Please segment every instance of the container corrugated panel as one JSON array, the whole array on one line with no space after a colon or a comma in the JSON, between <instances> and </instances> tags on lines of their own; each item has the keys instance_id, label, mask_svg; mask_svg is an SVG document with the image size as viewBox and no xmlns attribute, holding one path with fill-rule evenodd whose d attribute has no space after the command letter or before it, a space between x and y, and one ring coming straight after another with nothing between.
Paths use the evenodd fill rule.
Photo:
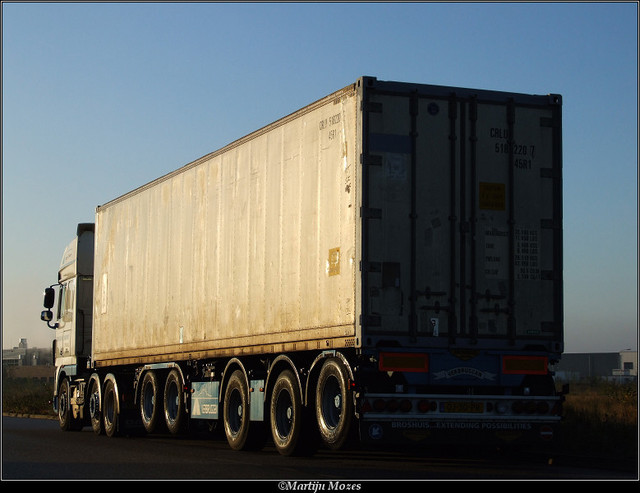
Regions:
<instances>
[{"instance_id":1,"label":"container corrugated panel","mask_svg":"<svg viewBox=\"0 0 640 493\"><path fill-rule=\"evenodd\" d=\"M357 167L359 157L357 135L357 92L352 85L147 185L96 209L94 360L99 365L134 362L338 347L353 345L356 327L356 255L358 222Z\"/></svg>"},{"instance_id":2,"label":"container corrugated panel","mask_svg":"<svg viewBox=\"0 0 640 493\"><path fill-rule=\"evenodd\" d=\"M368 218L363 225L363 333L364 345L390 344L405 347L445 347L458 346L521 349L527 347L556 352L562 350L562 200L561 99L559 95L536 96L445 87L382 82L364 79L364 197L363 206Z\"/></svg>"}]
</instances>

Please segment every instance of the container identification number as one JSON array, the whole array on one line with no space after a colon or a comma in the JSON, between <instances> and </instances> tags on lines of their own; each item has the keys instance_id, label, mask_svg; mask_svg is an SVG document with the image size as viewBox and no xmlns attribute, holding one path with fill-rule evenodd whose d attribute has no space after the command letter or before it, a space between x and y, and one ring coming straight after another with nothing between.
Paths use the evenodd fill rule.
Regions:
<instances>
[{"instance_id":1,"label":"container identification number","mask_svg":"<svg viewBox=\"0 0 640 493\"><path fill-rule=\"evenodd\" d=\"M329 117L319 121L319 130L322 131L326 129L329 129L328 136L329 140L333 140L337 138L339 134L338 130L334 128L329 128L331 127L338 124L342 122L341 113L337 113Z\"/></svg>"},{"instance_id":2,"label":"container identification number","mask_svg":"<svg viewBox=\"0 0 640 493\"><path fill-rule=\"evenodd\" d=\"M535 158L536 148L534 144L526 145L509 142L509 133L507 129L494 128L490 128L490 137L494 139L501 139L508 140L505 142L496 142L494 146L494 152L497 154L513 154L514 158L514 166L519 169L528 170L532 169L533 161Z\"/></svg>"}]
</instances>

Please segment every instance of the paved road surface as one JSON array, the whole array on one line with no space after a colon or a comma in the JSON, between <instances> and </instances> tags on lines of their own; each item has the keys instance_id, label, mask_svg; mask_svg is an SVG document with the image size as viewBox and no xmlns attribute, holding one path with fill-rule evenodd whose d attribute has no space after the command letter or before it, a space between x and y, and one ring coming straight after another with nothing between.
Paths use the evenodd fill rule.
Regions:
<instances>
[{"instance_id":1,"label":"paved road surface","mask_svg":"<svg viewBox=\"0 0 640 493\"><path fill-rule=\"evenodd\" d=\"M2 479L183 479L268 480L275 491L293 488L291 481L280 488L280 481L299 480L294 489L302 489L305 480L313 491L329 491L329 481L339 481L343 492L351 485L362 491L382 480L399 479L417 480L512 479L635 479L637 473L564 465L557 462L550 466L543 457L506 457L495 454L466 453L459 451L404 452L400 451L356 450L333 452L321 450L311 457L281 457L271 445L257 452L237 452L230 450L223 438L200 434L178 437L163 435L108 438L96 435L88 428L80 432L61 432L55 420L19 418L4 416L2 431Z\"/></svg>"}]
</instances>

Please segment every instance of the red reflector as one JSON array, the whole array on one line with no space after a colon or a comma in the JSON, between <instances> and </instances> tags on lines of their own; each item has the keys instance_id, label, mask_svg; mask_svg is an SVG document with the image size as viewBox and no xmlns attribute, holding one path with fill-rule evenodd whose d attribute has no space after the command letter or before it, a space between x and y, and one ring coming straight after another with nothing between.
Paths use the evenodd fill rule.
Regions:
<instances>
[{"instance_id":1,"label":"red reflector","mask_svg":"<svg viewBox=\"0 0 640 493\"><path fill-rule=\"evenodd\" d=\"M393 371L416 372L428 372L428 355L420 353L380 353L379 368L380 371Z\"/></svg>"},{"instance_id":2,"label":"red reflector","mask_svg":"<svg viewBox=\"0 0 640 493\"><path fill-rule=\"evenodd\" d=\"M502 356L502 370L503 374L527 374L546 375L548 371L547 367L549 358L540 356Z\"/></svg>"},{"instance_id":3,"label":"red reflector","mask_svg":"<svg viewBox=\"0 0 640 493\"><path fill-rule=\"evenodd\" d=\"M542 426L539 431L540 435L540 437L544 440L552 440L553 438L553 430L554 429L549 426Z\"/></svg>"},{"instance_id":4,"label":"red reflector","mask_svg":"<svg viewBox=\"0 0 640 493\"><path fill-rule=\"evenodd\" d=\"M371 411L372 409L372 407L368 401L364 401L361 406L361 409L360 409L362 413L367 413Z\"/></svg>"},{"instance_id":5,"label":"red reflector","mask_svg":"<svg viewBox=\"0 0 640 493\"><path fill-rule=\"evenodd\" d=\"M373 407L375 411L382 411L384 410L386 406L386 402L385 401L381 399L374 400Z\"/></svg>"},{"instance_id":6,"label":"red reflector","mask_svg":"<svg viewBox=\"0 0 640 493\"><path fill-rule=\"evenodd\" d=\"M411 401L407 400L403 400L400 404L400 410L403 412L408 412L411 410L412 406L412 405Z\"/></svg>"},{"instance_id":7,"label":"red reflector","mask_svg":"<svg viewBox=\"0 0 640 493\"><path fill-rule=\"evenodd\" d=\"M540 414L546 414L549 410L549 406L546 402L542 401L541 401L536 404L536 412Z\"/></svg>"}]
</instances>

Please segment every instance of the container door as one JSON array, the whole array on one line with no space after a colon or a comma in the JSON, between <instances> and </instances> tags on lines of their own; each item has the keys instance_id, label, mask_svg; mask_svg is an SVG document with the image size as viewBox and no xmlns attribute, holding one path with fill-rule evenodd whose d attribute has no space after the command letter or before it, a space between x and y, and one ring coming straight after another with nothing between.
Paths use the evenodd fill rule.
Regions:
<instances>
[{"instance_id":1,"label":"container door","mask_svg":"<svg viewBox=\"0 0 640 493\"><path fill-rule=\"evenodd\" d=\"M422 85L411 91L374 89L365 92L363 106L364 132L363 183L363 313L362 322L365 345L411 344L420 346L479 345L490 347L537 345L546 347L560 340L562 319L560 105L542 98L546 104L518 104L518 100L497 94L430 94Z\"/></svg>"}]
</instances>

